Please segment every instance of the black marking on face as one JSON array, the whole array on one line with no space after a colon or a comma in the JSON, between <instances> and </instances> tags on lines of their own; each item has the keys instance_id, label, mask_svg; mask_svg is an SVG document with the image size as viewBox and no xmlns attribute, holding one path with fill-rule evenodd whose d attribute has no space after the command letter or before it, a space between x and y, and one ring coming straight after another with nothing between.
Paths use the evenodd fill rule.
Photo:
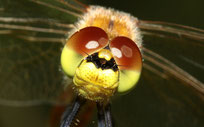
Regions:
<instances>
[{"instance_id":1,"label":"black marking on face","mask_svg":"<svg viewBox=\"0 0 204 127\"><path fill-rule=\"evenodd\" d=\"M93 53L95 54L90 55L87 57L86 58L87 62L91 62L94 63L97 68L101 68L102 70L107 69L112 69L114 71L118 71L118 67L114 59L112 57L108 62L107 60L103 58L99 58L98 55L98 53Z\"/></svg>"}]
</instances>

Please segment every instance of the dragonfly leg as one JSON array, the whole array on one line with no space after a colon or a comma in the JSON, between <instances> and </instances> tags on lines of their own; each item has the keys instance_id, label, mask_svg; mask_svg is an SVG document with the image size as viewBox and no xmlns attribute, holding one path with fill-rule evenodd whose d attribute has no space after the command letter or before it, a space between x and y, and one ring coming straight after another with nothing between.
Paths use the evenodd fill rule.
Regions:
<instances>
[{"instance_id":1,"label":"dragonfly leg","mask_svg":"<svg viewBox=\"0 0 204 127\"><path fill-rule=\"evenodd\" d=\"M81 106L82 106L85 101L85 100L81 98L78 96L77 96L72 106L68 106L64 113L62 117L62 119L60 127L70 127Z\"/></svg>"},{"instance_id":2,"label":"dragonfly leg","mask_svg":"<svg viewBox=\"0 0 204 127\"><path fill-rule=\"evenodd\" d=\"M98 115L98 127L113 127L112 124L111 109L111 107L109 103L108 104L104 106L103 104L97 103Z\"/></svg>"},{"instance_id":3,"label":"dragonfly leg","mask_svg":"<svg viewBox=\"0 0 204 127\"><path fill-rule=\"evenodd\" d=\"M112 122L111 110L111 106L109 102L105 107L105 117L106 127L113 127Z\"/></svg>"}]
</instances>

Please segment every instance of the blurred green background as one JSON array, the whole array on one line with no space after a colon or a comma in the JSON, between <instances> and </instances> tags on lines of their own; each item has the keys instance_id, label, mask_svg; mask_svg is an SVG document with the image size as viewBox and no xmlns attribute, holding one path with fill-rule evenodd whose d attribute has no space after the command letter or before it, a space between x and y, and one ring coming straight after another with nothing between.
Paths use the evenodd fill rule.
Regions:
<instances>
[{"instance_id":1,"label":"blurred green background","mask_svg":"<svg viewBox=\"0 0 204 127\"><path fill-rule=\"evenodd\" d=\"M171 77L166 80L144 69L140 81L135 89L128 94L120 97L113 98L112 107L114 123L116 127L204 127L204 102L202 96L200 98L199 94L190 87L186 87L183 83ZM90 0L88 1L81 1L84 3L109 7L128 12L142 20L165 21L204 29L204 18L203 14L204 10L204 0L121 0ZM53 105L49 104L43 104L35 106L6 106L2 104L0 107L0 127L47 127L53 125L50 116L53 110ZM65 23L72 23L78 19L60 12L57 12L53 9L49 9L43 6L40 6L26 0L20 0L16 1L12 0L0 0L0 8L8 8L9 11L4 12L0 11L0 16L27 17L55 18ZM59 66L59 58L61 47L59 44L54 45L50 44L46 48L45 44L33 44L36 46L40 45L45 51L51 45L55 48L51 48L56 55L51 54L57 61L55 65L53 73L52 77L46 76L46 78L49 82L56 82L56 83L51 90L47 85L41 92L37 91L41 84L43 78L29 78L38 83L35 87L36 91L30 91L29 87L24 89L28 95L21 97L21 99L32 100L41 98L45 99L50 98L55 98L59 94L61 89L59 87L56 91L52 89L57 87L57 83L61 83L62 75L57 73ZM186 40L179 40L163 39L148 37L144 37L144 40L151 43L143 45L154 50L159 50L160 44L165 44L164 51L158 51L160 53L165 51L164 56L172 53L173 50L167 48L170 47L176 47L176 43L182 42L180 44L190 43ZM8 39L7 36L0 35L0 46L18 42L22 45L26 45L31 46L25 41L16 39L12 37ZM193 74L197 75L196 77L201 81L203 81L203 71L202 69L186 67L181 65L181 67L188 69ZM14 92L4 92L2 88L8 86L5 82L0 85L1 93L9 95L7 99L18 98L18 91L12 90ZM25 34L36 36L42 35L50 37L65 37L60 35L27 33ZM202 64L203 62L202 57L204 54L202 48L195 54ZM46 73L43 73L39 71L31 74L50 74L49 69L45 63L42 67L45 67ZM186 50L193 54L196 49L195 47L191 52L191 45L185 45L185 51ZM98 124L95 116L88 126L92 127ZM49 93L45 96L44 92L46 87L49 89ZM45 0L52 4L52 0ZM3 58L7 56L5 54L1 54ZM43 27L43 24L38 24L38 26ZM186 51L182 53L185 56ZM2 76L5 73L1 71ZM58 75L58 78L52 78ZM33 83L27 83L31 86ZM53 26L45 26L49 28ZM178 60L178 64L182 63ZM22 75L18 75L19 79ZM1 97L5 97L2 94Z\"/></svg>"},{"instance_id":2,"label":"blurred green background","mask_svg":"<svg viewBox=\"0 0 204 127\"><path fill-rule=\"evenodd\" d=\"M203 18L204 7L203 9L204 1L202 0L126 0L128 1L120 0L90 0L89 3L113 8L127 12L128 12L137 17L139 18L137 19L148 20L163 21L191 26L204 29L204 16Z\"/></svg>"}]
</instances>

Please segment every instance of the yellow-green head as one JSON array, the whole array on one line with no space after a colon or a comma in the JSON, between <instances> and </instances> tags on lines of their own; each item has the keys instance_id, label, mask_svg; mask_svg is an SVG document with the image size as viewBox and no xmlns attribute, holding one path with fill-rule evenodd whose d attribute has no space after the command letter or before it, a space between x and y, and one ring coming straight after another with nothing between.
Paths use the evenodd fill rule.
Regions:
<instances>
[{"instance_id":1,"label":"yellow-green head","mask_svg":"<svg viewBox=\"0 0 204 127\"><path fill-rule=\"evenodd\" d=\"M87 27L80 30L70 37L67 43L63 49L61 56L61 61L62 67L64 71L68 76L72 76L74 84L79 95L80 95L87 99L95 101L107 101L115 92L119 92L123 93L128 91L133 88L139 79L141 71L142 61L140 51L135 43L131 40L126 37L119 36L109 41L108 36L105 31L100 28L96 27Z\"/></svg>"}]
</instances>

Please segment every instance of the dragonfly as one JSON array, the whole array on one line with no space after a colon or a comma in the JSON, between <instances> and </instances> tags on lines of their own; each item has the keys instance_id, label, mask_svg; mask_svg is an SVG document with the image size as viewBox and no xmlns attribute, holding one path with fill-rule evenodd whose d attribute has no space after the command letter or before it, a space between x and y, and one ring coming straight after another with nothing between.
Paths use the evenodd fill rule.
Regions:
<instances>
[{"instance_id":1,"label":"dragonfly","mask_svg":"<svg viewBox=\"0 0 204 127\"><path fill-rule=\"evenodd\" d=\"M203 82L202 78L203 70L203 58L202 60L203 51L204 31L196 28L169 23L139 20L138 26L141 30L143 37L143 69L140 80L135 89L126 95L114 98L112 104L113 116L116 126L169 126L203 126L202 120L204 112L203 105ZM29 1L19 0L21 1L1 1L0 5L1 21L0 25L1 53L1 78L0 82L1 86L0 104L3 106L16 107L31 107L34 105L44 105L48 104L55 105L63 105L69 103L59 99L67 86L66 85L72 82L72 78L65 77L60 69L60 56L64 42L69 35L68 32L74 28L73 23L85 13L88 6L85 6L76 1L65 1L55 0L37 1L33 0ZM71 98L74 96L70 93L66 98ZM34 12L31 10L39 10Z\"/></svg>"}]
</instances>

